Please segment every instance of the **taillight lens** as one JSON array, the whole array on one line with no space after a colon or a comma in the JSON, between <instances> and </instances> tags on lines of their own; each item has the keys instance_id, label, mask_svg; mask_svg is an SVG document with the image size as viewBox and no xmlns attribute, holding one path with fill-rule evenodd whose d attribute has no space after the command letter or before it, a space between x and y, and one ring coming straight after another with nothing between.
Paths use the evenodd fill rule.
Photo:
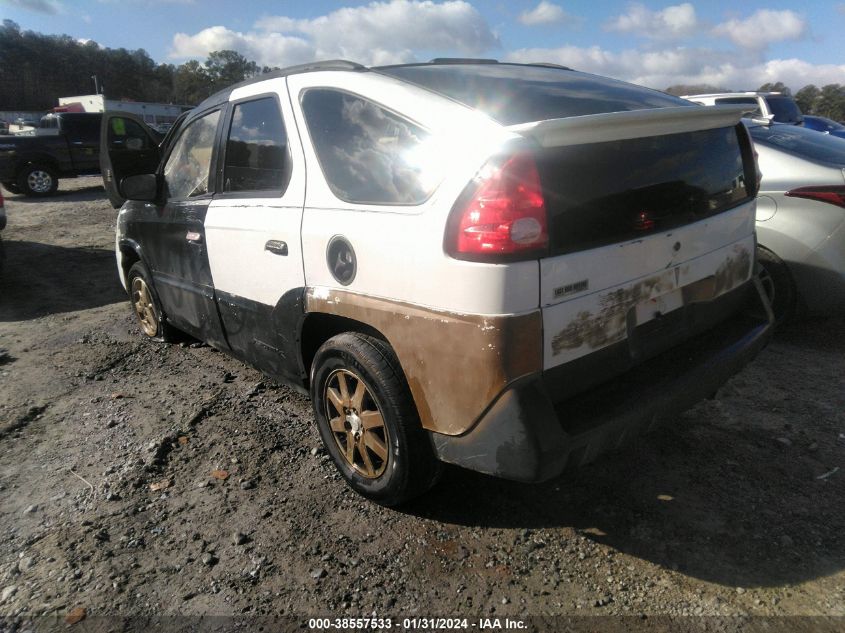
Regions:
<instances>
[{"instance_id":1,"label":"taillight lens","mask_svg":"<svg viewBox=\"0 0 845 633\"><path fill-rule=\"evenodd\" d=\"M449 253L458 258L484 261L528 258L547 249L549 240L548 236L546 207L536 163L530 155L519 153L503 161L489 162L474 180L475 189L470 192L468 202L464 196L452 211L446 237L446 248Z\"/></svg>"},{"instance_id":2,"label":"taillight lens","mask_svg":"<svg viewBox=\"0 0 845 633\"><path fill-rule=\"evenodd\" d=\"M835 185L829 186L811 186L796 188L785 193L786 196L804 198L832 204L840 207L845 208L845 186Z\"/></svg>"}]
</instances>

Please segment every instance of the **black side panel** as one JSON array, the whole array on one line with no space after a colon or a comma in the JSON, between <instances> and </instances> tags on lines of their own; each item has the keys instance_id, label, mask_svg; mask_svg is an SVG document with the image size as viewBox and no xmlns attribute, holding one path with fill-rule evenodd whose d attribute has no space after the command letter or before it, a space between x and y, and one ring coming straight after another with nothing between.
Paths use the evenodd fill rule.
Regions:
<instances>
[{"instance_id":1,"label":"black side panel","mask_svg":"<svg viewBox=\"0 0 845 633\"><path fill-rule=\"evenodd\" d=\"M276 380L302 386L305 376L301 361L299 335L304 315L304 288L296 288L285 293L274 307L217 290L218 308L228 342L233 354Z\"/></svg>"},{"instance_id":2,"label":"black side panel","mask_svg":"<svg viewBox=\"0 0 845 633\"><path fill-rule=\"evenodd\" d=\"M103 114L100 130L99 164L107 194L114 208L118 208L126 201L119 187L123 178L134 175L155 173L160 160L158 140L142 120L132 114L120 112L110 112Z\"/></svg>"}]
</instances>

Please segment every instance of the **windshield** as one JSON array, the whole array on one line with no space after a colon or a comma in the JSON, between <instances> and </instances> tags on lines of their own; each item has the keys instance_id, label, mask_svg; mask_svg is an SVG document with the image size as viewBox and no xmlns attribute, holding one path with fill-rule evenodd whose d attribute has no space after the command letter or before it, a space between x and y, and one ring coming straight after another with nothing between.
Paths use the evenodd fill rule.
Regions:
<instances>
[{"instance_id":1,"label":"windshield","mask_svg":"<svg viewBox=\"0 0 845 633\"><path fill-rule=\"evenodd\" d=\"M766 101L770 110L774 116L774 121L780 123L799 123L803 121L803 115L794 100L791 97L785 96L767 96Z\"/></svg>"},{"instance_id":2,"label":"windshield","mask_svg":"<svg viewBox=\"0 0 845 633\"><path fill-rule=\"evenodd\" d=\"M771 126L760 126L750 127L749 131L755 143L759 143L795 154L803 158L817 162L831 163L845 166L845 139L824 135L812 130L793 126L776 124Z\"/></svg>"},{"instance_id":3,"label":"windshield","mask_svg":"<svg viewBox=\"0 0 845 633\"><path fill-rule=\"evenodd\" d=\"M504 125L510 125L566 117L655 108L685 106L696 107L691 102L653 90L611 79L556 67L503 63L477 64L428 64L382 67L375 70L424 87L444 95L486 114Z\"/></svg>"}]
</instances>

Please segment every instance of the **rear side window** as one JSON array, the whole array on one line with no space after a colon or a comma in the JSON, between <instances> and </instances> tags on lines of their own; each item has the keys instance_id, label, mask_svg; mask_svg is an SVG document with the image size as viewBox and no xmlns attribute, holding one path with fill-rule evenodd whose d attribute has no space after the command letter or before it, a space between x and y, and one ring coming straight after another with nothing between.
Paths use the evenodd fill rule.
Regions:
<instances>
[{"instance_id":1,"label":"rear side window","mask_svg":"<svg viewBox=\"0 0 845 633\"><path fill-rule=\"evenodd\" d=\"M765 98L768 106L774 116L774 121L784 123L798 123L802 121L803 117L799 108L793 99L787 96L769 96Z\"/></svg>"},{"instance_id":2,"label":"rear side window","mask_svg":"<svg viewBox=\"0 0 845 633\"><path fill-rule=\"evenodd\" d=\"M165 165L164 174L169 198L187 198L206 194L209 190L208 183L215 138L220 111L215 111L192 122L185 127Z\"/></svg>"},{"instance_id":3,"label":"rear side window","mask_svg":"<svg viewBox=\"0 0 845 633\"><path fill-rule=\"evenodd\" d=\"M101 117L93 115L82 115L77 118L69 119L65 126L70 141L78 140L82 140L90 142L98 140L101 121Z\"/></svg>"},{"instance_id":4,"label":"rear side window","mask_svg":"<svg viewBox=\"0 0 845 633\"><path fill-rule=\"evenodd\" d=\"M290 159L286 132L277 100L273 96L235 105L226 146L224 173L224 191L230 192L249 191L264 191L283 192L287 187L290 177Z\"/></svg>"},{"instance_id":5,"label":"rear side window","mask_svg":"<svg viewBox=\"0 0 845 633\"><path fill-rule=\"evenodd\" d=\"M302 106L311 140L327 182L335 195L346 202L368 204L419 204L429 197L436 185L427 180L418 162L421 147L430 136L424 129L374 103L355 95L336 90L319 88L306 90L302 98Z\"/></svg>"},{"instance_id":6,"label":"rear side window","mask_svg":"<svg viewBox=\"0 0 845 633\"><path fill-rule=\"evenodd\" d=\"M749 105L749 110L755 114L762 115L757 99L750 97L727 97L723 98L716 98L714 101L715 105Z\"/></svg>"}]
</instances>

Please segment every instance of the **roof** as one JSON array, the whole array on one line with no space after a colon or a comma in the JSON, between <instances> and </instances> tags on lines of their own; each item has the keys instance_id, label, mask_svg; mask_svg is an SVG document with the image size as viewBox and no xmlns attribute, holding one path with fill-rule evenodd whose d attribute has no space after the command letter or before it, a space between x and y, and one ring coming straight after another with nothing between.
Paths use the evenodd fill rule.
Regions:
<instances>
[{"instance_id":1,"label":"roof","mask_svg":"<svg viewBox=\"0 0 845 633\"><path fill-rule=\"evenodd\" d=\"M298 74L321 71L339 71L360 72L377 71L383 68L392 68L406 66L450 65L469 64L500 64L497 59L453 58L435 58L427 62L376 67L370 68L354 62L341 59L327 60L292 66L256 76L233 85L215 93L204 100L194 108L191 118L212 107L228 102L233 91L240 88L264 81ZM567 70L572 70L567 67L550 63L536 63L516 64L508 63L512 65L537 66Z\"/></svg>"}]
</instances>

